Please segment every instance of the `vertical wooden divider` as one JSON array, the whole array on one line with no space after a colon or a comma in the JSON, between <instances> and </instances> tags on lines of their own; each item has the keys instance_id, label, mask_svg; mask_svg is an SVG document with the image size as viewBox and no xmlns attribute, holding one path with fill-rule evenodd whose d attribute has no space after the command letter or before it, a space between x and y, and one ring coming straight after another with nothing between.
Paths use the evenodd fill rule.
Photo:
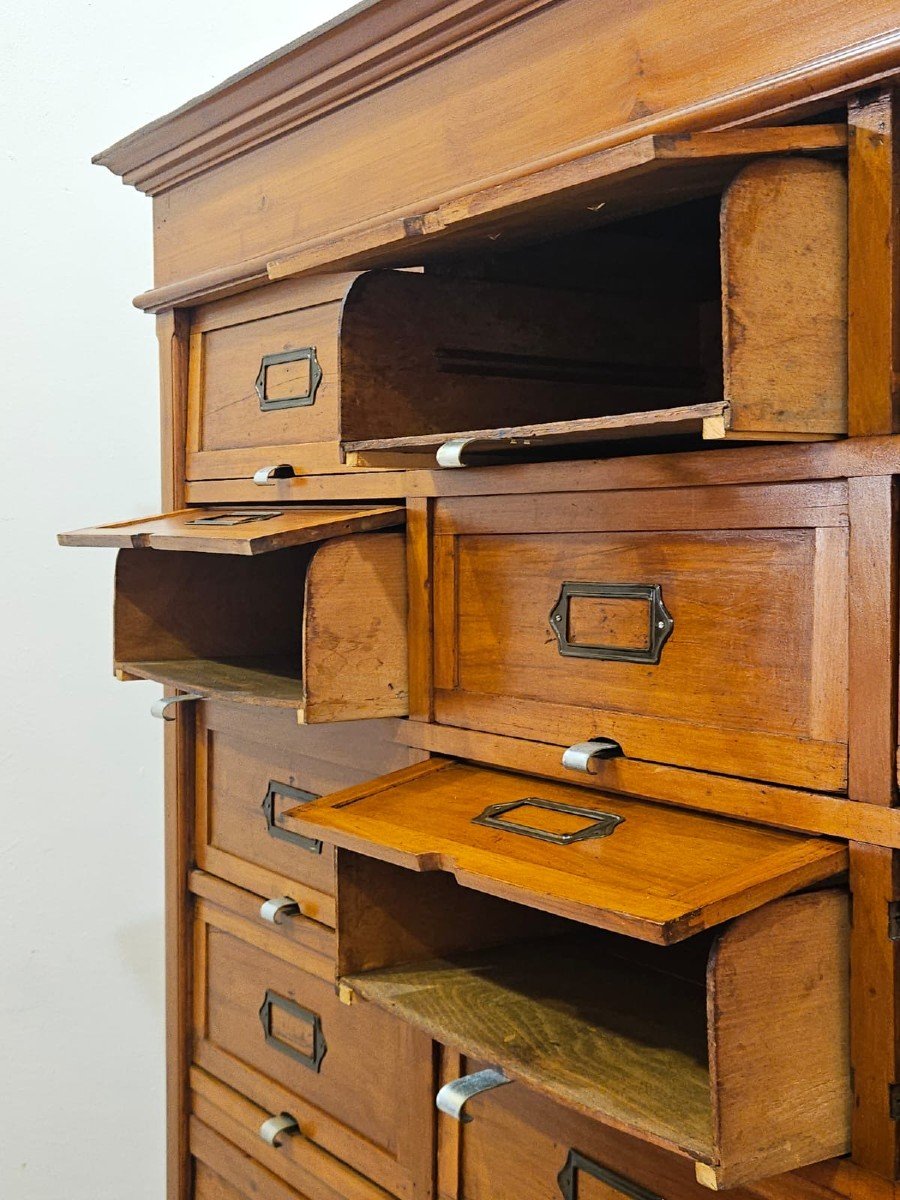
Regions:
<instances>
[{"instance_id":1,"label":"vertical wooden divider","mask_svg":"<svg viewBox=\"0 0 900 1200\"><path fill-rule=\"evenodd\" d=\"M848 330L849 384L848 425L850 435L892 434L900 429L900 389L897 384L900 359L900 258L898 251L900 176L900 151L898 147L900 111L896 90L886 88L851 103L848 114L849 136L849 326Z\"/></svg>"},{"instance_id":2,"label":"vertical wooden divider","mask_svg":"<svg viewBox=\"0 0 900 1200\"><path fill-rule=\"evenodd\" d=\"M851 616L849 634L850 672L849 697L849 795L856 802L887 806L896 802L897 685L897 606L896 485L891 475L849 480ZM850 884L853 897L851 951L851 1060L853 1065L854 1103L852 1123L853 1162L888 1179L896 1179L898 1168L898 1123L891 1114L891 1088L898 1080L898 1005L900 998L897 943L889 939L889 903L898 897L898 860L894 851L861 843L850 844Z\"/></svg>"},{"instance_id":3,"label":"vertical wooden divider","mask_svg":"<svg viewBox=\"0 0 900 1200\"><path fill-rule=\"evenodd\" d=\"M407 566L409 607L408 630L409 680L409 717L414 720L429 721L433 720L433 603L431 566L432 548L433 499L411 498L407 502Z\"/></svg>"},{"instance_id":4,"label":"vertical wooden divider","mask_svg":"<svg viewBox=\"0 0 900 1200\"><path fill-rule=\"evenodd\" d=\"M194 720L193 706L177 706L175 720L166 724L164 737L165 829L165 902L167 1177L167 1200L190 1200L193 1191L189 1136L189 1075L192 1059L192 1030L190 1008L192 984L192 899L187 883L193 860ZM162 503L165 510L184 506L184 444L187 396L189 313L170 309L157 317L160 368Z\"/></svg>"},{"instance_id":5,"label":"vertical wooden divider","mask_svg":"<svg viewBox=\"0 0 900 1200\"><path fill-rule=\"evenodd\" d=\"M886 89L852 102L849 109L849 316L848 339L849 396L848 427L852 435L890 434L898 430L898 366L900 362L900 247L898 241L900 178L898 171L898 104L896 91ZM850 797L857 801L891 806L896 800L897 692L896 502L893 482L885 477L850 481L852 613L850 639ZM890 1089L898 1080L898 951L888 935L888 904L898 898L898 861L896 852L863 844L852 844L850 880L853 897L853 931L851 945L851 1056L854 1068L853 1161L892 1180L898 1173L898 1122L890 1116Z\"/></svg>"}]
</instances>

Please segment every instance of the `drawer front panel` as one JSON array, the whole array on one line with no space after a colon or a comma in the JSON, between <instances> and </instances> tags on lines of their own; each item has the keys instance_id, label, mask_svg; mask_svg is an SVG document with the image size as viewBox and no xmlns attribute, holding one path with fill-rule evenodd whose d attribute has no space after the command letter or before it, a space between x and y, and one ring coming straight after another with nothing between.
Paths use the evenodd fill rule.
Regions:
<instances>
[{"instance_id":1,"label":"drawer front panel","mask_svg":"<svg viewBox=\"0 0 900 1200\"><path fill-rule=\"evenodd\" d=\"M670 514L658 497L634 496L632 508L610 499L608 513L579 514L580 499L546 498L546 512L532 512L533 530L498 500L471 530L466 525L467 505L448 503L437 527L435 573L437 641L435 663L436 716L447 723L566 744L600 736L614 739L633 758L840 792L846 785L847 589L848 529L839 503L824 506L820 524L792 515L791 501L804 498L787 487L778 513L761 503L755 527L752 493L775 489L742 489L741 527L716 527L713 499L699 490L681 496ZM572 518L586 527L571 532Z\"/></svg>"},{"instance_id":2,"label":"drawer front panel","mask_svg":"<svg viewBox=\"0 0 900 1200\"><path fill-rule=\"evenodd\" d=\"M346 788L407 765L422 755L393 743L394 722L386 720L341 723L319 726L298 726L294 714L261 710L253 713L235 706L208 702L197 706L195 752L197 863L204 869L263 896L290 894L306 917L334 924L334 855L331 847L284 829L281 814L308 799Z\"/></svg>"},{"instance_id":3,"label":"drawer front panel","mask_svg":"<svg viewBox=\"0 0 900 1200\"><path fill-rule=\"evenodd\" d=\"M338 334L342 296L352 277L339 275L299 284L278 285L213 303L197 310L191 325L188 410L187 479L243 477L272 462L289 462L299 471L340 465L337 445L339 427Z\"/></svg>"},{"instance_id":4,"label":"drawer front panel","mask_svg":"<svg viewBox=\"0 0 900 1200\"><path fill-rule=\"evenodd\" d=\"M192 1119L190 1139L193 1161L193 1177L192 1194L193 1200L312 1200L290 1187L264 1167L196 1119Z\"/></svg>"},{"instance_id":5,"label":"drawer front panel","mask_svg":"<svg viewBox=\"0 0 900 1200\"><path fill-rule=\"evenodd\" d=\"M192 1146L196 1157L204 1153L210 1169L234 1183L245 1178L253 1180L252 1197L267 1196L270 1188L280 1200L282 1193L278 1188L288 1187L291 1198L295 1193L309 1200L390 1200L389 1194L371 1180L315 1145L298 1129L288 1125L270 1141L265 1135L274 1115L195 1067L191 1071Z\"/></svg>"},{"instance_id":6,"label":"drawer front panel","mask_svg":"<svg viewBox=\"0 0 900 1200\"><path fill-rule=\"evenodd\" d=\"M304 1137L400 1195L409 1194L428 1150L422 1122L430 1123L431 1041L391 1016L366 1005L348 1005L339 1001L327 959L320 970L281 941L276 943L250 926L245 927L211 905L199 904L195 944L195 1062L270 1113L288 1112L297 1120Z\"/></svg>"}]
</instances>

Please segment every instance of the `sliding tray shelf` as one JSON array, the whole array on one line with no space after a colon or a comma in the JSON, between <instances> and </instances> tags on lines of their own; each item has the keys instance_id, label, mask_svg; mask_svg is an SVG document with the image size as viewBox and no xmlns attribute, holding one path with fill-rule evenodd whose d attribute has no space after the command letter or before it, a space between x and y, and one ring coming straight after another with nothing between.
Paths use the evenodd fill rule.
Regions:
<instances>
[{"instance_id":1,"label":"sliding tray shelf","mask_svg":"<svg viewBox=\"0 0 900 1200\"><path fill-rule=\"evenodd\" d=\"M465 887L608 930L659 944L676 942L787 893L832 877L845 869L848 854L843 843L764 828L676 808L438 758L288 811L283 818L284 828L417 872L447 872Z\"/></svg>"},{"instance_id":2,"label":"sliding tray shelf","mask_svg":"<svg viewBox=\"0 0 900 1200\"><path fill-rule=\"evenodd\" d=\"M61 535L62 545L118 546L115 592L114 647L115 672L120 679L146 678L200 697L294 709L301 723L406 715L407 704L405 546L402 532L381 531L404 522L404 509L394 506L342 507L337 505L284 508L194 509Z\"/></svg>"}]
</instances>

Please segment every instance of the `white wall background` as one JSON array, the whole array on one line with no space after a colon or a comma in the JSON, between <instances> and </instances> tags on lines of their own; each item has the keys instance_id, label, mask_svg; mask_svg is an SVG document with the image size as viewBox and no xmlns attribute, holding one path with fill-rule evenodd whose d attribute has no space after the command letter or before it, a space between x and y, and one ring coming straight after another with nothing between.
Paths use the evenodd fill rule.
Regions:
<instances>
[{"instance_id":1,"label":"white wall background","mask_svg":"<svg viewBox=\"0 0 900 1200\"><path fill-rule=\"evenodd\" d=\"M111 677L112 552L56 548L57 530L158 511L157 363L153 321L130 307L131 297L151 284L150 201L89 163L91 154L342 10L344 2L162 0L140 5L114 0L32 0L4 6L0 18L0 237L2 272L0 432L0 977L0 1196L5 1200L164 1200L164 1176L161 735L147 708L160 689L150 683L117 684Z\"/></svg>"}]
</instances>

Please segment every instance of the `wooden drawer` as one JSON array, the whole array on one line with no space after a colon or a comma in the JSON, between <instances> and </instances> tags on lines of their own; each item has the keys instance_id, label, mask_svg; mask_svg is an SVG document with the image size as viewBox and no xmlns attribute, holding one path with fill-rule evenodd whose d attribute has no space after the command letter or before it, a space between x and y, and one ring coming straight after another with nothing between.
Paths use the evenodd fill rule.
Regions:
<instances>
[{"instance_id":1,"label":"wooden drawer","mask_svg":"<svg viewBox=\"0 0 900 1200\"><path fill-rule=\"evenodd\" d=\"M295 1196L310 1200L389 1200L389 1193L294 1130L279 1135L274 1146L265 1141L260 1131L272 1114L194 1066L191 1071L191 1147L195 1162L195 1194L198 1200L233 1200L227 1189L221 1198L213 1187L235 1187L241 1200L290 1200Z\"/></svg>"},{"instance_id":2,"label":"wooden drawer","mask_svg":"<svg viewBox=\"0 0 900 1200\"><path fill-rule=\"evenodd\" d=\"M600 295L550 286L522 286L511 282L442 278L411 271L378 271L281 284L210 304L195 311L191 333L186 479L250 478L265 466L279 466L281 475L341 470L343 444L354 446L364 438L426 434L477 418L493 425L542 420L551 409L559 417L650 409L702 400L711 390L704 361L706 306L680 300ZM717 359L712 368L716 381L722 373Z\"/></svg>"},{"instance_id":3,"label":"wooden drawer","mask_svg":"<svg viewBox=\"0 0 900 1200\"><path fill-rule=\"evenodd\" d=\"M293 710L301 724L398 716L408 712L406 632L407 589L404 534L380 529L404 523L404 510L395 506L309 506L275 509L195 509L62 535L62 544L120 547L116 568L114 655L117 677L151 679L199 696Z\"/></svg>"},{"instance_id":4,"label":"wooden drawer","mask_svg":"<svg viewBox=\"0 0 900 1200\"><path fill-rule=\"evenodd\" d=\"M478 452L588 453L582 444L615 439L700 434L704 439L795 440L835 437L847 431L847 180L841 162L784 157L763 158L742 169L714 201L700 200L494 256L460 254L436 282L424 277L396 281L395 295L384 292L395 338L370 335L366 358L375 375L395 378L391 356L419 344L432 324L440 330L432 368L421 368L421 389L391 388L384 400L403 390L402 403L374 404L341 414L343 445L363 463L376 466L386 454L436 452L442 466L479 461ZM401 289L416 299L404 304Z\"/></svg>"},{"instance_id":5,"label":"wooden drawer","mask_svg":"<svg viewBox=\"0 0 900 1200\"><path fill-rule=\"evenodd\" d=\"M595 494L448 499L437 503L434 545L434 709L437 722L568 746L599 737L609 738L630 758L834 792L847 787L848 524L846 483L716 487Z\"/></svg>"},{"instance_id":6,"label":"wooden drawer","mask_svg":"<svg viewBox=\"0 0 900 1200\"><path fill-rule=\"evenodd\" d=\"M191 320L188 408L185 473L187 479L251 478L258 469L275 464L290 464L296 474L340 470L339 437L339 339L342 302L356 275L342 274L277 285L196 308Z\"/></svg>"},{"instance_id":7,"label":"wooden drawer","mask_svg":"<svg viewBox=\"0 0 900 1200\"><path fill-rule=\"evenodd\" d=\"M350 1165L399 1197L426 1196L431 1185L433 1063L430 1039L402 1021L371 1006L343 1004L336 996L333 961L302 941L302 931L266 930L251 918L200 897L196 902L194 966L194 1058L197 1065L269 1113L288 1112L296 1119L304 1139Z\"/></svg>"},{"instance_id":8,"label":"wooden drawer","mask_svg":"<svg viewBox=\"0 0 900 1200\"><path fill-rule=\"evenodd\" d=\"M694 1160L701 1183L723 1188L844 1153L848 1147L851 1097L848 1039L848 896L826 882L840 882L849 857L843 844L466 764L436 759L297 809L284 818L289 827L329 838L338 846L337 969L346 987L460 1052L503 1069L510 1076L573 1110Z\"/></svg>"},{"instance_id":9,"label":"wooden drawer","mask_svg":"<svg viewBox=\"0 0 900 1200\"><path fill-rule=\"evenodd\" d=\"M264 898L286 896L296 901L305 916L329 925L334 925L334 852L331 846L284 829L281 818L284 809L386 773L423 758L421 753L396 744L393 738L395 722L387 720L298 727L294 713L208 701L196 707L195 776L195 859L198 866Z\"/></svg>"}]
</instances>

